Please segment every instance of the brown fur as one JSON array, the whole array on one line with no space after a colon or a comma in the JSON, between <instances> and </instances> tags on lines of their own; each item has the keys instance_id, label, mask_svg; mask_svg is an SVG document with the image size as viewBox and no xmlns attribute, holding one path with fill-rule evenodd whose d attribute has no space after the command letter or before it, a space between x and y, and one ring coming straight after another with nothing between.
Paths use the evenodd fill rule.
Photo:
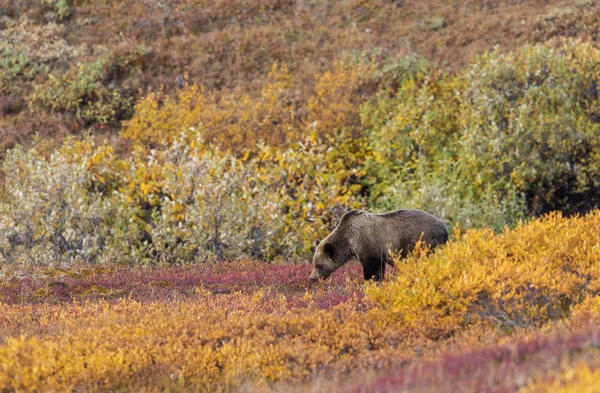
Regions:
<instances>
[{"instance_id":1,"label":"brown fur","mask_svg":"<svg viewBox=\"0 0 600 393\"><path fill-rule=\"evenodd\" d=\"M356 257L363 267L365 279L371 279L380 280L384 278L386 264L394 264L389 257L389 252L398 253L405 258L420 239L432 248L447 242L448 238L448 232L444 223L439 219L428 213L418 210L404 209L378 214L357 210L347 212L333 232L322 241L318 243L312 262L313 270L310 277L312 281L329 277L332 273L351 259Z\"/></svg>"}]
</instances>

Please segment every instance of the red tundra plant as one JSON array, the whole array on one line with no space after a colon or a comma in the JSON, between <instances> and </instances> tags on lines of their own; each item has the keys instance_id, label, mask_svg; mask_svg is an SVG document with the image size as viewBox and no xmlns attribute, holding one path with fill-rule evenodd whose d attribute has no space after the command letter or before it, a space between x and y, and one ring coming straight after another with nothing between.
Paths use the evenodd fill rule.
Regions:
<instances>
[{"instance_id":1,"label":"red tundra plant","mask_svg":"<svg viewBox=\"0 0 600 393\"><path fill-rule=\"evenodd\" d=\"M397 371L359 383L338 391L345 393L383 393L416 391L421 392L446 392L451 387L451 391L487 393L505 393L517 391L536 375L543 377L550 370L557 370L566 360L574 362L582 358L588 361L600 362L599 340L600 330L593 324L577 332L561 331L549 337L543 337L544 333L539 332L531 338L504 345L494 345L483 349L467 350L442 356L434 361L416 361Z\"/></svg>"},{"instance_id":2,"label":"red tundra plant","mask_svg":"<svg viewBox=\"0 0 600 393\"><path fill-rule=\"evenodd\" d=\"M314 294L314 304L321 308L327 308L358 297L362 299L362 280L359 266L352 265L340 270L328 281L316 284L309 284L310 265L302 264L267 264L255 261L232 263L204 264L178 267L138 268L88 268L67 270L41 269L29 272L14 272L0 279L0 300L9 304L35 302L62 302L85 298L100 298L109 299L129 297L138 301L155 301L190 296L200 287L215 294L227 294L236 292L249 293L261 290L272 295L284 294L290 306L305 307L309 304L304 299L306 292Z\"/></svg>"}]
</instances>

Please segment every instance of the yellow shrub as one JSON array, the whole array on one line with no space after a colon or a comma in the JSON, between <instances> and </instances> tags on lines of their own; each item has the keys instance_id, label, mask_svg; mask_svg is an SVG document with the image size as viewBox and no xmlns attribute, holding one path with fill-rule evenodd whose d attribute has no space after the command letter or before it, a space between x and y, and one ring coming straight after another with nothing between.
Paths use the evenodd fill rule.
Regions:
<instances>
[{"instance_id":1,"label":"yellow shrub","mask_svg":"<svg viewBox=\"0 0 600 393\"><path fill-rule=\"evenodd\" d=\"M459 241L449 243L429 258L420 254L406 260L397 260L397 273L390 282L380 287L373 287L368 290L371 299L391 313L392 318L398 319L418 332L433 337L446 336L474 323L489 323L507 328L534 325L568 316L572 305L580 303L589 296L600 292L600 267L597 263L600 258L600 211L596 210L585 217L565 218L556 212L498 235L487 229L467 231Z\"/></svg>"},{"instance_id":2,"label":"yellow shrub","mask_svg":"<svg viewBox=\"0 0 600 393\"><path fill-rule=\"evenodd\" d=\"M287 67L274 64L269 75L270 82L262 89L259 97L253 98L246 94L235 91L211 102L210 106L202 113L199 119L199 131L203 138L210 142L214 142L225 149L233 152L254 151L258 142L262 142L272 146L281 146L298 140L300 132L294 109L287 96L294 83L288 72Z\"/></svg>"},{"instance_id":3,"label":"yellow shrub","mask_svg":"<svg viewBox=\"0 0 600 393\"><path fill-rule=\"evenodd\" d=\"M359 113L360 104L364 98L358 90L364 82L364 75L368 73L368 67L364 66L352 67L338 61L335 66L333 71L329 71L317 77L314 96L310 97L307 103L308 117L308 125L320 135L330 135L334 132L345 127L351 128L360 124Z\"/></svg>"},{"instance_id":4,"label":"yellow shrub","mask_svg":"<svg viewBox=\"0 0 600 393\"><path fill-rule=\"evenodd\" d=\"M330 136L343 127L352 127L359 124L359 107L363 99L359 90L364 82L365 67L352 67L339 63L334 70L317 77L314 96L306 102L300 102L295 91L295 83L286 66L274 64L269 74L269 83L263 88L258 96L254 97L236 90L218 97L213 94L207 95L196 85L186 86L173 97L167 97L162 91L148 94L137 102L133 118L125 122L121 137L133 140L135 144L152 148L170 143L181 134L195 136L200 135L205 142L215 144L227 151L238 153L257 150L257 144L263 142L270 146L284 146L303 140L308 132L316 132L320 136Z\"/></svg>"},{"instance_id":5,"label":"yellow shrub","mask_svg":"<svg viewBox=\"0 0 600 393\"><path fill-rule=\"evenodd\" d=\"M205 99L201 89L194 85L190 85L179 91L174 98L165 98L162 91L150 93L136 103L134 115L131 120L124 122L124 128L120 136L124 138L133 140L136 144L152 147L162 144L171 142L182 133L188 134L197 123L205 104Z\"/></svg>"},{"instance_id":6,"label":"yellow shrub","mask_svg":"<svg viewBox=\"0 0 600 393\"><path fill-rule=\"evenodd\" d=\"M215 143L228 150L238 152L248 149L254 150L259 140L271 145L282 145L289 141L296 141L299 134L292 107L285 96L293 86L293 82L286 67L274 64L269 75L270 81L262 90L259 97L253 98L236 90L219 98L214 95L205 95L202 89L195 85L186 86L173 97L166 97L162 91L151 93L139 100L135 107L135 114L131 120L125 122L121 137L133 140L136 144L152 148L170 143L182 134L194 136L200 135L206 142Z\"/></svg>"},{"instance_id":7,"label":"yellow shrub","mask_svg":"<svg viewBox=\"0 0 600 393\"><path fill-rule=\"evenodd\" d=\"M247 294L214 295L199 288L196 299L141 303L125 300L111 303L103 301L56 305L3 305L3 322L10 321L11 325L26 324L21 336L10 337L0 344L0 389L31 391L113 390L117 389L154 391L177 390L209 391L213 392L238 391L246 383L256 383L255 392L262 384L264 392L273 382L303 380L323 373L330 367L350 367L357 358L365 355L407 357L411 350L384 345L389 340L398 340L399 333L394 333L393 325L375 324L378 315L356 311L351 303L338 306L331 310L320 310L315 307L290 309L285 295L273 296L263 291ZM30 318L35 309L35 322Z\"/></svg>"},{"instance_id":8,"label":"yellow shrub","mask_svg":"<svg viewBox=\"0 0 600 393\"><path fill-rule=\"evenodd\" d=\"M570 366L554 379L550 381L543 381L532 384L520 390L519 393L600 393L600 369L591 369L587 363L580 363Z\"/></svg>"},{"instance_id":9,"label":"yellow shrub","mask_svg":"<svg viewBox=\"0 0 600 393\"><path fill-rule=\"evenodd\" d=\"M276 196L282 212L281 222L272 225L280 231L273 231L273 236L281 246L285 246L297 255L307 255L314 240L325 237L335 227L345 210L364 207L363 202L359 195L362 186L352 182L351 175L361 176L357 168L350 169L342 166L348 162L339 158L339 152L316 140L314 133L312 138L300 144L296 144L285 150L269 147L264 147L253 162L255 164L253 178L268 185Z\"/></svg>"}]
</instances>

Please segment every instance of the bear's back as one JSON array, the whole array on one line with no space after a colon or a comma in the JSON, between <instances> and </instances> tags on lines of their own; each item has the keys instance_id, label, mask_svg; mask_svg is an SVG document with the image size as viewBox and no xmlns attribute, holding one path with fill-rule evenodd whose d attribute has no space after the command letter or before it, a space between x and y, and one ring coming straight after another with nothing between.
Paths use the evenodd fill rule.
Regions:
<instances>
[{"instance_id":1,"label":"bear's back","mask_svg":"<svg viewBox=\"0 0 600 393\"><path fill-rule=\"evenodd\" d=\"M447 228L442 220L424 211L415 209L402 209L381 214L381 217L390 222L396 227L397 232L401 233L404 238L408 238L412 241L416 241L423 236L422 240L432 245L441 244L445 243L448 239L448 233Z\"/></svg>"},{"instance_id":2,"label":"bear's back","mask_svg":"<svg viewBox=\"0 0 600 393\"><path fill-rule=\"evenodd\" d=\"M368 213L372 218L364 221L372 221L372 226L369 231L381 240L388 244L392 244L396 249L410 249L420 239L426 243L434 246L440 244L444 244L448 239L448 232L445 224L438 218L426 212L415 209L402 209L383 213Z\"/></svg>"},{"instance_id":3,"label":"bear's back","mask_svg":"<svg viewBox=\"0 0 600 393\"><path fill-rule=\"evenodd\" d=\"M383 213L372 213L361 210L351 210L344 215L336 231L344 236L351 237L358 242L358 237L369 243L385 243L400 246L399 241L404 246L408 243L414 243L423 236L422 240L433 245L446 243L448 236L447 227L440 219L426 212L416 209L402 209Z\"/></svg>"}]
</instances>

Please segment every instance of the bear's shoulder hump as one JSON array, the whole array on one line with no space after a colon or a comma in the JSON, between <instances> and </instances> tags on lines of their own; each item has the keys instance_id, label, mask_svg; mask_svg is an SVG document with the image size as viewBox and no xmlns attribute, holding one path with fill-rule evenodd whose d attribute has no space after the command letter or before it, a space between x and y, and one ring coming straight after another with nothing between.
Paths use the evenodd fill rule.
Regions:
<instances>
[{"instance_id":1,"label":"bear's shoulder hump","mask_svg":"<svg viewBox=\"0 0 600 393\"><path fill-rule=\"evenodd\" d=\"M340 221L340 223L345 223L350 221L357 217L358 217L368 213L362 210L350 210L343 215Z\"/></svg>"}]
</instances>

